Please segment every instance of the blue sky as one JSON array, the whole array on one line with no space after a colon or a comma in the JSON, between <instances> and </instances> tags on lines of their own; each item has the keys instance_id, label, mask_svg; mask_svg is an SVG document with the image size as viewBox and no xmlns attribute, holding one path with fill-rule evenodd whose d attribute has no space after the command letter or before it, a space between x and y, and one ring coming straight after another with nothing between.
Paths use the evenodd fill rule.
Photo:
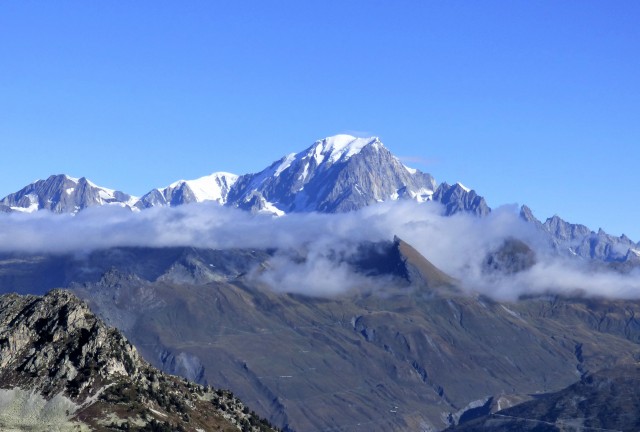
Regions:
<instances>
[{"instance_id":1,"label":"blue sky","mask_svg":"<svg viewBox=\"0 0 640 432\"><path fill-rule=\"evenodd\" d=\"M566 219L640 240L640 194L638 190L640 144L640 2L545 1L228 1L42 2L0 2L0 197L17 190L33 180L57 173L88 177L98 184L139 195L182 178L194 178L221 170L242 174L259 170L286 153L302 150L320 138L338 133L379 136L390 150L410 165L435 175L437 181L461 182L485 196L492 207L511 203L528 204L541 220L556 213Z\"/></svg>"}]
</instances>

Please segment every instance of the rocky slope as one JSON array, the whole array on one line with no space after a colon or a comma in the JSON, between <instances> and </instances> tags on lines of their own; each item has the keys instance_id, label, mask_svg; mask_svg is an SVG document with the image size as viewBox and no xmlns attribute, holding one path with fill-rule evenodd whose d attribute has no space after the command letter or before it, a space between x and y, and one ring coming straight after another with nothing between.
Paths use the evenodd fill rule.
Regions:
<instances>
[{"instance_id":1,"label":"rocky slope","mask_svg":"<svg viewBox=\"0 0 640 432\"><path fill-rule=\"evenodd\" d=\"M68 291L54 290L42 297L8 294L0 296L0 429L5 430L55 431L96 431L119 430L157 431L272 430L249 410L229 392L215 391L160 372L141 359L136 350L116 329L109 328L93 315L85 304Z\"/></svg>"},{"instance_id":2,"label":"rocky slope","mask_svg":"<svg viewBox=\"0 0 640 432\"><path fill-rule=\"evenodd\" d=\"M275 424L288 430L306 431L327 429L356 430L359 422L372 431L439 430L457 422L468 411L494 397L503 407L528 398L531 393L556 391L576 381L582 374L614 365L621 361L632 362L640 353L639 302L537 297L507 304L461 294L446 276L417 256L409 260L409 251L403 250L398 261L412 263L403 269L389 264L388 271L399 279L386 279L384 274L372 276L384 282L356 293L330 298L314 298L292 294L278 294L245 276L200 285L133 279L126 275L110 274L108 279L75 288L91 300L100 314L113 323L126 323L126 332L147 358L163 368L207 383L231 388Z\"/></svg>"},{"instance_id":3,"label":"rocky slope","mask_svg":"<svg viewBox=\"0 0 640 432\"><path fill-rule=\"evenodd\" d=\"M589 373L640 359L640 302L546 296L502 303L464 293L464 289L401 239L391 242L365 244L353 249L354 255L335 255L333 259L351 266L354 274L367 275L353 291L320 298L276 292L259 277L275 264L273 251L245 250L210 251L187 248L162 249L124 248L96 252L85 257L21 258L18 278L11 277L12 265L8 260L0 270L0 286L9 289L14 280L36 289L36 284L58 283L36 275L52 268L83 268L82 272L67 271L63 277L76 293L85 297L105 321L122 329L146 359L167 371L218 387L231 388L238 396L273 423L288 430L309 431L328 429L359 430L358 423L373 431L440 430L470 416L479 407L500 405L501 409L531 398L531 394L559 391ZM526 246L512 239L486 258L486 272L514 273L526 269L536 258ZM294 262L302 262L306 257L292 255Z\"/></svg>"},{"instance_id":4,"label":"rocky slope","mask_svg":"<svg viewBox=\"0 0 640 432\"><path fill-rule=\"evenodd\" d=\"M637 364L609 369L586 375L578 382L558 392L536 396L533 400L477 418L472 418L460 425L446 430L452 432L505 432L512 431L535 432L590 431L610 431L633 432L640 429L640 393L637 388L640 383L640 368Z\"/></svg>"}]
</instances>

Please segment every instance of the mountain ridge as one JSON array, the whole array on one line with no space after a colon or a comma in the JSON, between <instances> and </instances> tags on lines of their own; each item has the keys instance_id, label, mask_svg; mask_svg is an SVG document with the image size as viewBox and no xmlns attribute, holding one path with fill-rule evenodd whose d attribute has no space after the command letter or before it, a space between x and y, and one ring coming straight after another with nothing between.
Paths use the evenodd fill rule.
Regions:
<instances>
[{"instance_id":1,"label":"mountain ridge","mask_svg":"<svg viewBox=\"0 0 640 432\"><path fill-rule=\"evenodd\" d=\"M8 294L0 295L0 430L57 431L96 431L129 430L144 432L175 430L206 431L237 429L257 431L272 430L266 423L255 416L229 392L197 385L161 372L148 364L118 330L108 327L90 311L86 303L67 290L54 289L43 296Z\"/></svg>"},{"instance_id":2,"label":"mountain ridge","mask_svg":"<svg viewBox=\"0 0 640 432\"><path fill-rule=\"evenodd\" d=\"M347 135L336 135L317 141L305 150L284 156L261 171L238 176L227 172L217 172L192 180L179 180L165 187L154 188L139 198L93 184L84 177L79 181L66 175L57 175L32 183L0 200L1 212L29 212L45 209L58 213L74 213L88 207L113 203L136 210L158 206L175 206L193 202L214 201L224 205L279 215L290 212L339 212L355 210L378 202L401 199L412 199L420 202L429 201L437 190L437 184L431 175L403 165L398 158L391 154L377 137L359 138ZM91 194L76 192L79 183L89 185ZM471 191L464 189L452 199L470 202L464 195ZM468 210L470 206L452 203L451 208ZM478 213L487 213L484 208Z\"/></svg>"},{"instance_id":3,"label":"mountain ridge","mask_svg":"<svg viewBox=\"0 0 640 432\"><path fill-rule=\"evenodd\" d=\"M31 212L43 209L58 213L75 213L89 207L107 205L117 205L136 211L159 206L172 206L208 201L256 213L264 213L277 216L295 212L312 212L337 213L356 210L381 202L408 199L420 202L433 201L441 203L447 216L462 212L482 217L492 212L482 196L458 182L450 185L446 181L438 184L431 175L406 166L384 146L378 137L359 138L348 135L334 135L317 141L303 151L284 156L261 171L242 175L218 172L192 180L178 180L165 187L153 189L139 198L122 192L98 186L85 178L73 178L62 174L32 183L0 200L0 213ZM539 221L527 206L522 206L520 216L547 236L550 245L557 253L610 263L633 264L640 260L640 243L635 243L626 236L614 237L601 230L595 232L583 225L568 223L556 215L543 222Z\"/></svg>"}]
</instances>

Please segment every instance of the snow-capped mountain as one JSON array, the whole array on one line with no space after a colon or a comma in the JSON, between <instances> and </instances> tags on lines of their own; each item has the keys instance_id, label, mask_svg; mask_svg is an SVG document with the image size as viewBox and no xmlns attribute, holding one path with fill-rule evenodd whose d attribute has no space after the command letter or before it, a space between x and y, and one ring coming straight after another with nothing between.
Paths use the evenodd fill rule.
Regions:
<instances>
[{"instance_id":1,"label":"snow-capped mountain","mask_svg":"<svg viewBox=\"0 0 640 432\"><path fill-rule=\"evenodd\" d=\"M289 154L258 173L239 176L224 172L219 172L193 180L179 180L166 187L151 190L139 199L125 193L97 186L84 178L77 179L64 175L51 176L46 180L40 180L0 200L0 212L29 212L45 209L58 213L74 213L86 207L108 204L117 204L137 210L158 206L175 206L193 202L213 201L255 212L281 215L286 213L315 211L329 213L351 211L379 202L402 199L411 199L421 202L434 199L445 204L447 214L463 211L484 215L490 211L483 198L459 184L452 186L444 183L438 187L432 175L405 166L387 149L377 137L359 138L348 135L337 135L317 141L303 152Z\"/></svg>"},{"instance_id":2,"label":"snow-capped mountain","mask_svg":"<svg viewBox=\"0 0 640 432\"><path fill-rule=\"evenodd\" d=\"M0 200L0 204L6 206L12 211L27 212L32 212L44 209L57 213L74 213L88 207L112 204L130 207L136 202L137 198L122 192L98 186L83 177L79 179L60 174L51 176L45 180L39 180Z\"/></svg>"},{"instance_id":3,"label":"snow-capped mountain","mask_svg":"<svg viewBox=\"0 0 640 432\"><path fill-rule=\"evenodd\" d=\"M141 197L135 206L140 209L158 206L174 206L194 202L215 201L222 205L226 203L227 197L230 190L234 183L238 180L238 176L234 174L223 172L217 172L210 175L199 178L195 180L180 180L162 189L154 189Z\"/></svg>"},{"instance_id":4,"label":"snow-capped mountain","mask_svg":"<svg viewBox=\"0 0 640 432\"><path fill-rule=\"evenodd\" d=\"M166 187L151 190L140 199L122 192L98 186L83 177L78 179L63 175L54 175L45 180L39 180L0 200L0 213L31 212L44 209L57 213L75 213L87 207L105 205L118 205L136 210L159 206L174 206L195 202L211 201L253 212L280 216L292 212L316 212L332 213L356 210L379 202L403 199L411 199L421 202L431 200L443 203L445 215L466 211L480 217L492 212L484 198L460 183L450 185L445 182L437 185L432 175L405 166L382 143L378 137L360 138L348 135L337 135L319 140L303 151L289 154L258 173L239 176L224 172L218 172L193 180L180 180ZM560 253L612 263L640 262L640 243L635 243L625 236L614 237L601 230L594 232L582 225L569 223L556 216L548 219L543 223L536 219L527 207L523 206L521 216L548 236L550 244Z\"/></svg>"},{"instance_id":5,"label":"snow-capped mountain","mask_svg":"<svg viewBox=\"0 0 640 432\"><path fill-rule=\"evenodd\" d=\"M229 192L228 204L241 207L258 193L269 204L283 212L302 212L315 211L333 213L355 210L378 202L403 198L407 198L425 201L430 199L436 188L436 183L431 175L404 166L396 157L391 154L377 137L359 138L347 135L337 135L317 141L303 152L289 154L258 173L241 176Z\"/></svg>"}]
</instances>

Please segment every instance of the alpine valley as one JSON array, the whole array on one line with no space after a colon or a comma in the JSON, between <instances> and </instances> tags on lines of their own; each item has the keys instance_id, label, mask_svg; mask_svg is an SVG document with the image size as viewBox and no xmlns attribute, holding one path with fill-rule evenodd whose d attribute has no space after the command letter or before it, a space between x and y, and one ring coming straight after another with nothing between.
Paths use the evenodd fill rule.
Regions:
<instances>
[{"instance_id":1,"label":"alpine valley","mask_svg":"<svg viewBox=\"0 0 640 432\"><path fill-rule=\"evenodd\" d=\"M640 402L637 383L640 372L640 243L553 217L541 222L526 205L511 214L491 209L483 197L460 183L437 183L431 175L403 165L378 139L338 135L320 140L301 152L285 156L258 173L239 175L220 172L194 180L180 180L137 197L62 174L39 180L0 200L0 287L0 377L0 426L7 430L183 430L270 430L271 426L287 431L535 431L639 430ZM167 240L153 229L145 241L134 241L159 214L167 231L195 230L204 241ZM51 234L62 220L65 230L84 224L73 247ZM389 230L387 238L367 234L379 225ZM214 214L209 219L187 218L188 214Z\"/></svg>"}]
</instances>

